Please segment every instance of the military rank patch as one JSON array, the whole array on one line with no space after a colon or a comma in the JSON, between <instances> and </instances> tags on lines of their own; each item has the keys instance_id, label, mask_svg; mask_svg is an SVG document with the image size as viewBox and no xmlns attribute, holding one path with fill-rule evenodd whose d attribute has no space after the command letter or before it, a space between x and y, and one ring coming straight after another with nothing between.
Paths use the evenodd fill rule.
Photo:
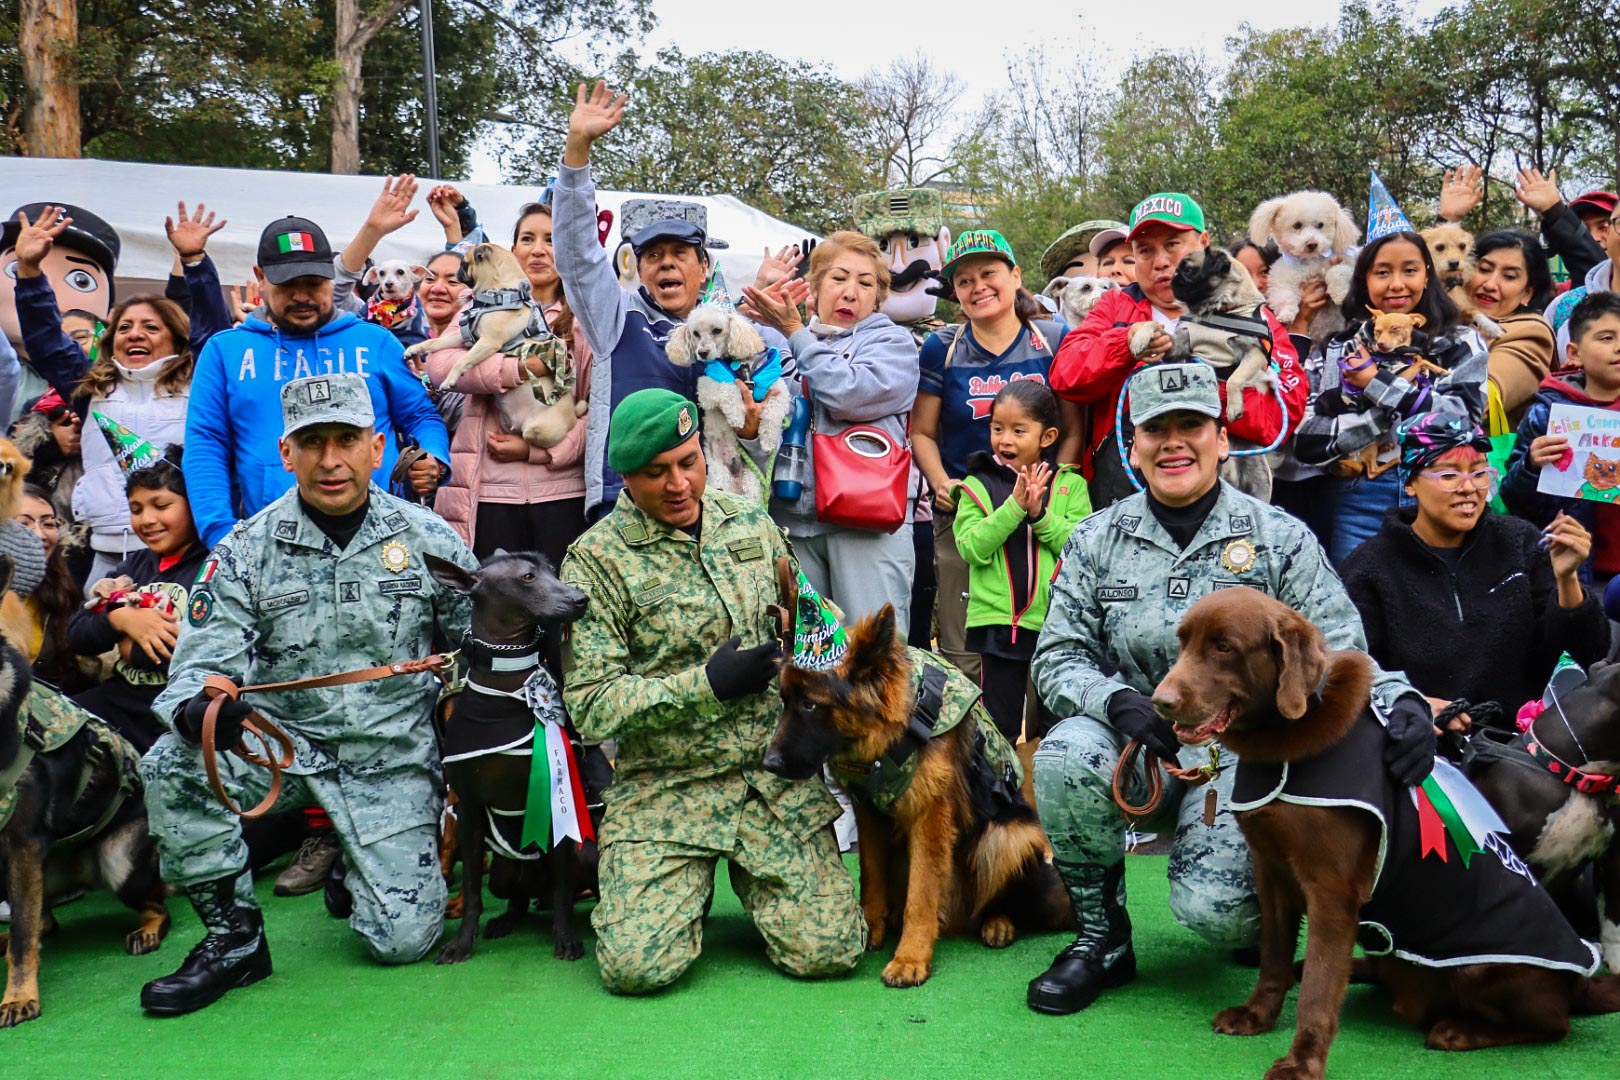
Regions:
<instances>
[{"instance_id":1,"label":"military rank patch","mask_svg":"<svg viewBox=\"0 0 1620 1080\"><path fill-rule=\"evenodd\" d=\"M1170 577L1167 581L1167 588L1166 595L1168 599L1189 599L1191 581L1190 577Z\"/></svg>"},{"instance_id":2,"label":"military rank patch","mask_svg":"<svg viewBox=\"0 0 1620 1080\"><path fill-rule=\"evenodd\" d=\"M359 602L361 598L359 582L347 581L339 583L339 600L343 603L350 603Z\"/></svg>"},{"instance_id":3,"label":"military rank patch","mask_svg":"<svg viewBox=\"0 0 1620 1080\"><path fill-rule=\"evenodd\" d=\"M730 552L735 560L741 562L755 561L763 558L765 553L762 541L757 538L734 541L727 545Z\"/></svg>"},{"instance_id":4,"label":"military rank patch","mask_svg":"<svg viewBox=\"0 0 1620 1080\"><path fill-rule=\"evenodd\" d=\"M1224 567L1232 573L1243 573L1253 568L1257 560L1257 549L1253 543L1245 539L1238 539L1228 543L1222 553L1221 560Z\"/></svg>"},{"instance_id":5,"label":"military rank patch","mask_svg":"<svg viewBox=\"0 0 1620 1080\"><path fill-rule=\"evenodd\" d=\"M410 566L410 554L406 544L397 540L391 540L383 545L381 552L381 560L384 567L394 574L399 574Z\"/></svg>"},{"instance_id":6,"label":"military rank patch","mask_svg":"<svg viewBox=\"0 0 1620 1080\"><path fill-rule=\"evenodd\" d=\"M193 592L188 608L188 620L193 627L202 627L211 616L213 608L213 598L210 591L203 589L198 589Z\"/></svg>"}]
</instances>

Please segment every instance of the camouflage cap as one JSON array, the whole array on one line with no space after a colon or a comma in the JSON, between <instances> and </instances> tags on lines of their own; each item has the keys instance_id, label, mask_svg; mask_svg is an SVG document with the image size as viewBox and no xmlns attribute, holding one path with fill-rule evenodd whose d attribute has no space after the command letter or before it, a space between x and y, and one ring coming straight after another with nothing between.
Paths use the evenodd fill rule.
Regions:
<instances>
[{"instance_id":1,"label":"camouflage cap","mask_svg":"<svg viewBox=\"0 0 1620 1080\"><path fill-rule=\"evenodd\" d=\"M683 222L696 227L698 233L694 243L702 247L721 248L729 246L726 242L708 235L707 209L704 205L686 200L663 198L637 198L624 201L619 209L621 240L629 241L655 224L670 222Z\"/></svg>"},{"instance_id":2,"label":"camouflage cap","mask_svg":"<svg viewBox=\"0 0 1620 1080\"><path fill-rule=\"evenodd\" d=\"M281 402L284 422L283 439L305 428L320 424L342 424L364 429L374 427L375 417L371 396L364 377L353 373L340 373L293 380L284 385L281 392Z\"/></svg>"},{"instance_id":3,"label":"camouflage cap","mask_svg":"<svg viewBox=\"0 0 1620 1080\"><path fill-rule=\"evenodd\" d=\"M1131 423L1136 426L1168 412L1189 411L1219 418L1222 414L1219 386L1214 368L1209 363L1153 363L1139 370L1129 381L1128 388Z\"/></svg>"},{"instance_id":4,"label":"camouflage cap","mask_svg":"<svg viewBox=\"0 0 1620 1080\"><path fill-rule=\"evenodd\" d=\"M610 467L621 474L631 473L643 467L655 457L694 438L698 431L696 405L676 392L660 388L646 388L627 395L613 411L610 419L608 461Z\"/></svg>"},{"instance_id":5,"label":"camouflage cap","mask_svg":"<svg viewBox=\"0 0 1620 1080\"><path fill-rule=\"evenodd\" d=\"M860 195L853 200L853 218L856 229L874 241L894 233L909 233L924 237L935 237L944 226L943 199L939 191L926 188L904 188Z\"/></svg>"},{"instance_id":6,"label":"camouflage cap","mask_svg":"<svg viewBox=\"0 0 1620 1080\"><path fill-rule=\"evenodd\" d=\"M1088 252L1091 239L1097 234L1106 230L1126 231L1124 223L1106 219L1093 219L1081 223L1065 231L1043 252L1040 261L1040 268L1044 277L1049 280L1061 275L1068 264L1080 255Z\"/></svg>"}]
</instances>

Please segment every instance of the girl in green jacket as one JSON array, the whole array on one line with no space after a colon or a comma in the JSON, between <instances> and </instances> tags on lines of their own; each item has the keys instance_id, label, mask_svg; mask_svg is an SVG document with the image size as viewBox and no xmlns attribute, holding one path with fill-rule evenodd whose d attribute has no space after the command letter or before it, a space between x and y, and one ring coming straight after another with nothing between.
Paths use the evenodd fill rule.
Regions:
<instances>
[{"instance_id":1,"label":"girl in green jacket","mask_svg":"<svg viewBox=\"0 0 1620 1080\"><path fill-rule=\"evenodd\" d=\"M1053 451L1060 434L1060 408L1056 396L1038 379L1010 381L993 399L990 421L990 453L978 452L968 459L969 473L957 490L956 543L970 571L966 646L982 658L981 686L986 707L1004 735L1016 745L1022 732L1030 663L1046 611L1049 587L1062 547L1076 523L1092 511L1087 489L1078 466L1066 465L1053 470ZM1057 719L1040 703L1033 738L1041 738Z\"/></svg>"}]
</instances>

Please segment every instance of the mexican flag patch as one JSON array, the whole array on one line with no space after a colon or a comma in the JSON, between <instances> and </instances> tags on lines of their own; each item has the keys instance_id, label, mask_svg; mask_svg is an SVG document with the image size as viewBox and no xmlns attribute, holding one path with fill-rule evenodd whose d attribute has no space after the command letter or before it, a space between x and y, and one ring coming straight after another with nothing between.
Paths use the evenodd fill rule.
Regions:
<instances>
[{"instance_id":1,"label":"mexican flag patch","mask_svg":"<svg viewBox=\"0 0 1620 1080\"><path fill-rule=\"evenodd\" d=\"M314 248L313 238L308 232L293 232L282 234L277 238L278 248L281 253L300 252L312 252Z\"/></svg>"},{"instance_id":2,"label":"mexican flag patch","mask_svg":"<svg viewBox=\"0 0 1620 1080\"><path fill-rule=\"evenodd\" d=\"M210 559L205 564L194 583L199 585L209 583L217 571L218 559Z\"/></svg>"}]
</instances>

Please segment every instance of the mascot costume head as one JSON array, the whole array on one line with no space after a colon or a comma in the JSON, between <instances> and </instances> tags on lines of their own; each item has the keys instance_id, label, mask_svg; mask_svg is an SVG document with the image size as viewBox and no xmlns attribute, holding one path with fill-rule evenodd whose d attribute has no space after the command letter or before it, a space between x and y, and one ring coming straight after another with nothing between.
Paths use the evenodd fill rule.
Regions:
<instances>
[{"instance_id":1,"label":"mascot costume head","mask_svg":"<svg viewBox=\"0 0 1620 1080\"><path fill-rule=\"evenodd\" d=\"M51 285L59 312L82 308L104 320L115 302L114 276L121 248L120 237L111 225L97 215L78 206L55 203L73 221L52 246L42 264L43 275ZM21 229L19 212L33 222L48 204L39 201L16 208L0 227L0 329L9 345L26 362L15 302L16 275L15 241ZM23 402L48 390L44 381L25 365L12 407L14 413ZM0 344L0 352L10 351Z\"/></svg>"},{"instance_id":2,"label":"mascot costume head","mask_svg":"<svg viewBox=\"0 0 1620 1080\"><path fill-rule=\"evenodd\" d=\"M910 329L919 342L942 324L935 317L937 297L927 290L939 287L939 275L951 242L951 231L944 225L943 200L939 191L923 188L906 188L860 195L854 201L853 221L860 232L877 242L888 258L891 275L890 293L880 310L892 320Z\"/></svg>"}]
</instances>

